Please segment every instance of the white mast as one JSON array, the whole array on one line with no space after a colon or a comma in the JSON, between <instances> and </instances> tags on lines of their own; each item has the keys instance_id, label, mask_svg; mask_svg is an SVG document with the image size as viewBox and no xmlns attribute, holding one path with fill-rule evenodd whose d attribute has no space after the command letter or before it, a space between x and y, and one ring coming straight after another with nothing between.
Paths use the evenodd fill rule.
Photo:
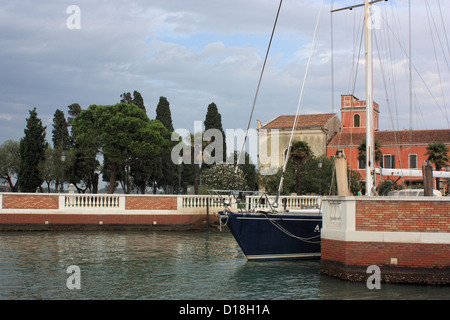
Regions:
<instances>
[{"instance_id":1,"label":"white mast","mask_svg":"<svg viewBox=\"0 0 450 320\"><path fill-rule=\"evenodd\" d=\"M374 151L373 116L373 68L372 45L372 2L365 0L365 42L365 58L366 92L366 195L369 196L373 195L373 188L374 184L373 179L374 156L375 150Z\"/></svg>"}]
</instances>

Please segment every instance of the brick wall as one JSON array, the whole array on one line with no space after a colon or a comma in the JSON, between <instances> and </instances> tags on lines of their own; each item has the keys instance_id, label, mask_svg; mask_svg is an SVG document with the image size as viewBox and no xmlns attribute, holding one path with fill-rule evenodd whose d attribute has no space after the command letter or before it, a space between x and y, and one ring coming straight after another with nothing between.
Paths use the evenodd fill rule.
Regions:
<instances>
[{"instance_id":1,"label":"brick wall","mask_svg":"<svg viewBox=\"0 0 450 320\"><path fill-rule=\"evenodd\" d=\"M101 224L106 225L184 225L196 224L200 221L204 221L205 217L200 215L184 215L178 214L164 215L152 214L150 215L134 214L54 214L5 214L0 216L0 224L22 224L75 225L81 225L86 224L97 225Z\"/></svg>"},{"instance_id":2,"label":"brick wall","mask_svg":"<svg viewBox=\"0 0 450 320\"><path fill-rule=\"evenodd\" d=\"M367 266L371 265L384 266L391 265L391 258L397 258L397 263L396 267L421 268L449 268L450 264L450 246L447 244L428 244L406 243L382 242L376 242L342 241L326 239L322 239L321 249L322 248L321 254L327 260L341 263L345 265L360 266Z\"/></svg>"},{"instance_id":3,"label":"brick wall","mask_svg":"<svg viewBox=\"0 0 450 320\"><path fill-rule=\"evenodd\" d=\"M379 200L375 201L363 200L358 200L356 203L356 231L392 231L415 232L442 232L446 233L450 232L450 202L416 201L399 201Z\"/></svg>"},{"instance_id":4,"label":"brick wall","mask_svg":"<svg viewBox=\"0 0 450 320\"><path fill-rule=\"evenodd\" d=\"M369 276L366 269L373 264L380 268L381 281L388 283L408 283L417 284L450 285L450 250L448 245L444 244L417 244L403 243L361 242L339 241L326 239L322 239L322 248L321 273L345 280L354 281L366 281ZM398 264L393 264L390 258L395 258Z\"/></svg>"},{"instance_id":5,"label":"brick wall","mask_svg":"<svg viewBox=\"0 0 450 320\"><path fill-rule=\"evenodd\" d=\"M177 210L177 197L155 196L127 196L126 200L125 209L128 210Z\"/></svg>"},{"instance_id":6,"label":"brick wall","mask_svg":"<svg viewBox=\"0 0 450 320\"><path fill-rule=\"evenodd\" d=\"M38 195L16 194L3 194L3 208L6 209L59 209L59 195Z\"/></svg>"}]
</instances>

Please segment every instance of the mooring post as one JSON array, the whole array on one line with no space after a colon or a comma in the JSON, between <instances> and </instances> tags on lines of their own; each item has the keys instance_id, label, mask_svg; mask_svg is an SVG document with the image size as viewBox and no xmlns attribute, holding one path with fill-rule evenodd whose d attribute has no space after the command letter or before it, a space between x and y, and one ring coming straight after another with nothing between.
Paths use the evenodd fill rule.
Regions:
<instances>
[{"instance_id":1,"label":"mooring post","mask_svg":"<svg viewBox=\"0 0 450 320\"><path fill-rule=\"evenodd\" d=\"M209 198L207 198L206 205L206 232L209 232Z\"/></svg>"},{"instance_id":2,"label":"mooring post","mask_svg":"<svg viewBox=\"0 0 450 320\"><path fill-rule=\"evenodd\" d=\"M423 174L424 194L424 196L433 196L433 169L430 161L428 160L424 160L422 170Z\"/></svg>"}]
</instances>

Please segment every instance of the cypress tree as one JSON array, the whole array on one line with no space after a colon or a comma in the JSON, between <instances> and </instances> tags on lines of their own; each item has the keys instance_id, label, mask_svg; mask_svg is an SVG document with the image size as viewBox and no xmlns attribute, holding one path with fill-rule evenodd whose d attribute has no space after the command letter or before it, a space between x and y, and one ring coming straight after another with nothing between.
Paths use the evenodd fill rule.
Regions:
<instances>
[{"instance_id":1,"label":"cypress tree","mask_svg":"<svg viewBox=\"0 0 450 320\"><path fill-rule=\"evenodd\" d=\"M170 186L174 187L178 185L178 180L179 168L172 162L171 157L171 150L175 143L171 141L167 141L171 148L164 149L159 156L159 159L154 159L154 167L159 174L155 179L160 187L164 188L167 194L170 190L166 187ZM170 133L174 132L169 102L165 97L161 96L158 104L156 110L156 120L160 121L168 131ZM172 190L176 190L173 187ZM170 139L170 136L167 138Z\"/></svg>"},{"instance_id":2,"label":"cypress tree","mask_svg":"<svg viewBox=\"0 0 450 320\"><path fill-rule=\"evenodd\" d=\"M133 94L133 99L132 103L139 107L141 109L145 111L146 111L146 109L144 105L144 101L142 96L138 91L134 91Z\"/></svg>"},{"instance_id":3,"label":"cypress tree","mask_svg":"<svg viewBox=\"0 0 450 320\"><path fill-rule=\"evenodd\" d=\"M121 99L120 102L122 103L129 104L133 104L137 106L141 109L145 111L146 111L146 109L144 105L144 101L142 96L139 92L135 90L133 93L133 97L132 97L130 92L124 93L120 95Z\"/></svg>"},{"instance_id":4,"label":"cypress tree","mask_svg":"<svg viewBox=\"0 0 450 320\"><path fill-rule=\"evenodd\" d=\"M52 139L54 146L54 150L59 148L62 150L67 150L69 146L69 134L68 127L69 125L66 119L63 111L57 109L54 115L53 122Z\"/></svg>"},{"instance_id":5,"label":"cypress tree","mask_svg":"<svg viewBox=\"0 0 450 320\"><path fill-rule=\"evenodd\" d=\"M156 110L156 120L158 120L167 128L169 132L173 132L174 130L172 122L170 107L169 103L165 97L161 96L158 104Z\"/></svg>"},{"instance_id":6,"label":"cypress tree","mask_svg":"<svg viewBox=\"0 0 450 320\"><path fill-rule=\"evenodd\" d=\"M20 160L18 176L19 185L21 192L35 192L39 186L40 187L43 182L39 169L39 164L41 161L45 161L45 150L48 144L45 139L46 133L46 127L42 126L42 121L37 116L36 108L29 111L30 116L27 120L27 124L24 130L25 136L21 139L19 148L20 150Z\"/></svg>"},{"instance_id":7,"label":"cypress tree","mask_svg":"<svg viewBox=\"0 0 450 320\"><path fill-rule=\"evenodd\" d=\"M75 103L68 106L68 112L69 116L67 119L69 126L71 126L74 119L80 114L82 110L81 106L77 103Z\"/></svg>"},{"instance_id":8,"label":"cypress tree","mask_svg":"<svg viewBox=\"0 0 450 320\"><path fill-rule=\"evenodd\" d=\"M223 140L223 161L226 161L226 139L222 124L222 119L221 115L218 110L217 106L213 101L212 103L208 105L207 111L204 123L205 131L205 132L210 129L215 129L219 130L222 134ZM211 143L215 140L213 139L212 138Z\"/></svg>"}]
</instances>

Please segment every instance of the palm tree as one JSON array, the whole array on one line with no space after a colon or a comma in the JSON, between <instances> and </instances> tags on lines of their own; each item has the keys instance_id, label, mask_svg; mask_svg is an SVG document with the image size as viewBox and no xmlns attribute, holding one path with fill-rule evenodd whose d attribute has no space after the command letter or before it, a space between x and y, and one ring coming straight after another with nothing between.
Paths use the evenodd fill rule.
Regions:
<instances>
[{"instance_id":1,"label":"palm tree","mask_svg":"<svg viewBox=\"0 0 450 320\"><path fill-rule=\"evenodd\" d=\"M366 140L364 139L360 145L358 147L358 155L357 159L365 162L366 160ZM380 149L381 147L380 143L376 140L374 141L375 147L375 163L379 163L382 159L383 155Z\"/></svg>"},{"instance_id":2,"label":"palm tree","mask_svg":"<svg viewBox=\"0 0 450 320\"><path fill-rule=\"evenodd\" d=\"M300 179L301 173L301 167L313 154L307 142L303 141L297 141L293 143L291 150L291 155L290 155L296 166L296 169L297 195L301 195L301 177Z\"/></svg>"},{"instance_id":3,"label":"palm tree","mask_svg":"<svg viewBox=\"0 0 450 320\"><path fill-rule=\"evenodd\" d=\"M431 163L435 165L436 171L440 171L445 165L445 164L449 162L449 157L448 155L449 149L444 143L440 142L436 142L429 144L427 147L427 151L424 155L428 155L428 159ZM436 181L436 188L439 189L440 180L437 176Z\"/></svg>"}]
</instances>

